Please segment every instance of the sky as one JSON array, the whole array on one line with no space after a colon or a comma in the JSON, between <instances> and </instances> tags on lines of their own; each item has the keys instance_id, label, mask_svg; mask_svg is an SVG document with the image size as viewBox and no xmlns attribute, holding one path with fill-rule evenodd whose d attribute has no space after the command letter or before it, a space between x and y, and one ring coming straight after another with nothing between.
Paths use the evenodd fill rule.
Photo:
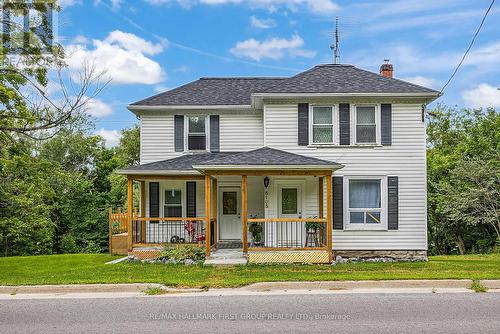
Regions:
<instances>
[{"instance_id":1,"label":"sky","mask_svg":"<svg viewBox=\"0 0 500 334\"><path fill-rule=\"evenodd\" d=\"M91 61L99 71L106 70L105 77L111 81L100 94L91 100L87 112L95 118L95 132L103 136L108 147L117 144L121 130L137 123L136 117L126 109L127 105L160 92L174 88L202 77L225 76L291 76L319 64L333 63L331 48L336 16L340 20L340 62L377 72L384 59L389 59L394 66L394 77L439 90L445 84L465 51L491 0L394 0L374 1L290 0L60 0L62 9L57 18L57 33L59 42L66 50L68 70L78 73L85 61ZM500 41L500 3L496 2L473 48L456 76L436 103L460 107L500 107Z\"/></svg>"}]
</instances>

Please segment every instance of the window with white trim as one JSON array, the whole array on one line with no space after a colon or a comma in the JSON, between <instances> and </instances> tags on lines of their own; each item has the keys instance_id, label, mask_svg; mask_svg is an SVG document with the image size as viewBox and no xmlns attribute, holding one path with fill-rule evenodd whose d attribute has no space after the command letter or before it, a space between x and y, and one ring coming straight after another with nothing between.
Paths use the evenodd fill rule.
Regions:
<instances>
[{"instance_id":1,"label":"window with white trim","mask_svg":"<svg viewBox=\"0 0 500 334\"><path fill-rule=\"evenodd\" d=\"M172 188L173 189L165 189L164 194L164 217L168 218L169 217L182 217L182 193L180 189L176 189Z\"/></svg>"},{"instance_id":2,"label":"window with white trim","mask_svg":"<svg viewBox=\"0 0 500 334\"><path fill-rule=\"evenodd\" d=\"M334 106L312 106L311 119L312 117L311 128L311 140L312 144L334 144Z\"/></svg>"},{"instance_id":3,"label":"window with white trim","mask_svg":"<svg viewBox=\"0 0 500 334\"><path fill-rule=\"evenodd\" d=\"M348 181L348 203L347 207L348 211L348 224L354 227L373 227L382 225L382 178L350 178Z\"/></svg>"},{"instance_id":4,"label":"window with white trim","mask_svg":"<svg viewBox=\"0 0 500 334\"><path fill-rule=\"evenodd\" d=\"M193 151L202 150L206 150L207 144L207 135L206 130L207 126L206 123L207 117L201 116L187 116L187 146L188 150Z\"/></svg>"},{"instance_id":5,"label":"window with white trim","mask_svg":"<svg viewBox=\"0 0 500 334\"><path fill-rule=\"evenodd\" d=\"M375 106L356 106L355 113L355 136L357 144L372 144L377 143L377 112Z\"/></svg>"}]
</instances>

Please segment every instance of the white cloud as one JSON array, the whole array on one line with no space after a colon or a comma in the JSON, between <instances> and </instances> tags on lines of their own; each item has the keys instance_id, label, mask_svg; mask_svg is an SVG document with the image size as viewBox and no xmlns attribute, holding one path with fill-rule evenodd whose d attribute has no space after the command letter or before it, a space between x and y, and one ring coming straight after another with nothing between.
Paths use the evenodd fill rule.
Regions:
<instances>
[{"instance_id":1,"label":"white cloud","mask_svg":"<svg viewBox=\"0 0 500 334\"><path fill-rule=\"evenodd\" d=\"M119 30L115 30L108 34L107 38L102 42L111 44L115 43L125 49L131 51L137 51L146 54L150 55L154 55L162 52L164 47L164 43L159 43L155 44L151 42L145 40L131 33L123 32Z\"/></svg>"},{"instance_id":2,"label":"white cloud","mask_svg":"<svg viewBox=\"0 0 500 334\"><path fill-rule=\"evenodd\" d=\"M117 146L119 142L121 135L119 131L115 130L107 130L103 128L102 128L94 133L102 137L105 141L105 146L109 148L112 147Z\"/></svg>"},{"instance_id":3,"label":"white cloud","mask_svg":"<svg viewBox=\"0 0 500 334\"><path fill-rule=\"evenodd\" d=\"M486 108L491 106L500 108L500 90L497 89L497 87L489 85L490 84L483 83L473 89L466 91L462 91L462 97L464 101L466 106L479 108L480 107Z\"/></svg>"},{"instance_id":4,"label":"white cloud","mask_svg":"<svg viewBox=\"0 0 500 334\"><path fill-rule=\"evenodd\" d=\"M402 78L402 80L422 86L430 88L435 88L437 84L436 80L435 79L418 75L417 76L411 77Z\"/></svg>"},{"instance_id":5,"label":"white cloud","mask_svg":"<svg viewBox=\"0 0 500 334\"><path fill-rule=\"evenodd\" d=\"M276 22L274 20L270 19L258 19L257 17L253 16L251 16L250 19L251 26L255 28L262 29L268 29L276 26Z\"/></svg>"},{"instance_id":6,"label":"white cloud","mask_svg":"<svg viewBox=\"0 0 500 334\"><path fill-rule=\"evenodd\" d=\"M300 10L300 6L305 7L310 11L317 14L326 15L339 11L340 7L336 3L331 0L144 0L153 5L166 5L176 3L185 8L190 8L196 4L212 5L239 4L245 4L252 8L263 8L272 11L276 11L278 7L285 7L290 10L295 11Z\"/></svg>"},{"instance_id":7,"label":"white cloud","mask_svg":"<svg viewBox=\"0 0 500 334\"><path fill-rule=\"evenodd\" d=\"M145 56L146 55L154 55L162 52L164 47L162 43L155 44L145 40L135 35L117 30L112 32L103 40L92 40L91 45L85 42L72 44L66 47L67 58L66 61L71 71L76 71L81 70L84 63L90 61L96 66L96 70L100 72L105 70L106 76L110 78L112 84L155 84L161 82L165 79L165 73L162 69L159 63Z\"/></svg>"},{"instance_id":8,"label":"white cloud","mask_svg":"<svg viewBox=\"0 0 500 334\"><path fill-rule=\"evenodd\" d=\"M122 1L124 0L111 0L111 6L113 11L118 11L121 7Z\"/></svg>"},{"instance_id":9,"label":"white cloud","mask_svg":"<svg viewBox=\"0 0 500 334\"><path fill-rule=\"evenodd\" d=\"M154 91L157 93L161 93L169 90L169 88L163 85L159 85L154 87Z\"/></svg>"},{"instance_id":10,"label":"white cloud","mask_svg":"<svg viewBox=\"0 0 500 334\"><path fill-rule=\"evenodd\" d=\"M82 3L81 0L59 0L58 3L59 6L63 8L69 7L77 4L81 4Z\"/></svg>"},{"instance_id":11,"label":"white cloud","mask_svg":"<svg viewBox=\"0 0 500 334\"><path fill-rule=\"evenodd\" d=\"M253 38L238 43L229 51L234 55L238 57L249 58L253 60L259 61L262 59L270 59L277 60L282 58L286 55L293 57L299 56L309 58L316 56L314 51L302 49L305 41L299 36L294 34L290 39L276 38L268 39L264 41L259 41Z\"/></svg>"},{"instance_id":12,"label":"white cloud","mask_svg":"<svg viewBox=\"0 0 500 334\"><path fill-rule=\"evenodd\" d=\"M182 65L173 70L176 72L183 73L187 73L191 70L189 66L185 65Z\"/></svg>"},{"instance_id":13,"label":"white cloud","mask_svg":"<svg viewBox=\"0 0 500 334\"><path fill-rule=\"evenodd\" d=\"M107 104L101 100L93 98L89 98L87 103L85 107L86 107L86 113L87 113L92 116L97 118L101 118L109 115L112 113L112 109L110 105Z\"/></svg>"}]
</instances>

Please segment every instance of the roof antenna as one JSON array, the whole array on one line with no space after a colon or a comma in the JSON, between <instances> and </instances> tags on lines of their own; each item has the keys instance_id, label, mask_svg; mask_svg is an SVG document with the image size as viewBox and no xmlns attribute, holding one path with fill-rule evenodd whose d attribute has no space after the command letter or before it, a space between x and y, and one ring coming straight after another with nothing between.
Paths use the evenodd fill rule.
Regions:
<instances>
[{"instance_id":1,"label":"roof antenna","mask_svg":"<svg viewBox=\"0 0 500 334\"><path fill-rule=\"evenodd\" d=\"M336 16L336 20L335 39L335 44L332 44L330 47L334 54L334 64L338 64L340 63L340 59L339 40L339 24L339 20L338 16Z\"/></svg>"}]
</instances>

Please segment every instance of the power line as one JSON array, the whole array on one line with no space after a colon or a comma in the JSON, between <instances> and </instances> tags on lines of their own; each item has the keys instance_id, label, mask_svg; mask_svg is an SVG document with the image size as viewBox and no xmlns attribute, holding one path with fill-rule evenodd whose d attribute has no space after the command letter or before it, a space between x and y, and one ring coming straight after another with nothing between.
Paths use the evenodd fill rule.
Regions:
<instances>
[{"instance_id":1,"label":"power line","mask_svg":"<svg viewBox=\"0 0 500 334\"><path fill-rule=\"evenodd\" d=\"M445 84L440 91L440 94L442 94L444 90L454 77L458 71L465 59L467 55L472 48L475 41L486 19L494 4L496 0L492 0L492 1L485 13L478 28L473 37L468 47L456 68L448 80Z\"/></svg>"}]
</instances>

